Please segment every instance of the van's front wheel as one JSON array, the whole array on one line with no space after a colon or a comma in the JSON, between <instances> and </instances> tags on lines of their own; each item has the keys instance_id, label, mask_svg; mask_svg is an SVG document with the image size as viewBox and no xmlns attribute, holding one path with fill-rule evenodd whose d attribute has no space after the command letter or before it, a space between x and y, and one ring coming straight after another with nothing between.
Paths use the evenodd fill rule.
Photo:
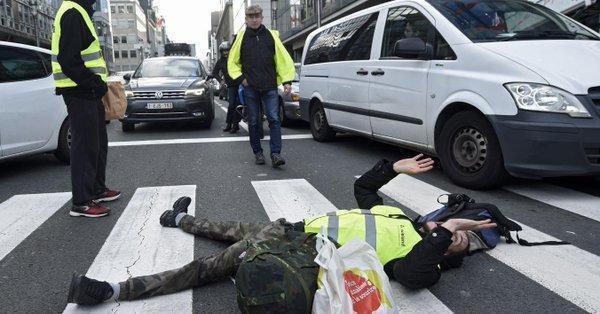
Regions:
<instances>
[{"instance_id":1,"label":"van's front wheel","mask_svg":"<svg viewBox=\"0 0 600 314\"><path fill-rule=\"evenodd\" d=\"M311 108L310 117L310 126L313 137L316 141L323 142L330 141L334 139L336 132L329 126L323 106L319 102Z\"/></svg>"},{"instance_id":2,"label":"van's front wheel","mask_svg":"<svg viewBox=\"0 0 600 314\"><path fill-rule=\"evenodd\" d=\"M471 111L464 111L456 114L449 119L442 129L438 143L441 162L443 169L453 182L461 186L473 189L487 189L499 186L508 176L505 169L500 145L492 126L482 115Z\"/></svg>"}]
</instances>

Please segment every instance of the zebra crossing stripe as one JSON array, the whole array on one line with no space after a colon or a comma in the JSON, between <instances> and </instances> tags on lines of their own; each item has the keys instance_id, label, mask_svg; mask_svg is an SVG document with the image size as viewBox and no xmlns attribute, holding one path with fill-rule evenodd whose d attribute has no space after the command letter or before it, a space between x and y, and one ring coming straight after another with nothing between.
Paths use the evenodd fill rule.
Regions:
<instances>
[{"instance_id":1,"label":"zebra crossing stripe","mask_svg":"<svg viewBox=\"0 0 600 314\"><path fill-rule=\"evenodd\" d=\"M253 181L252 184L270 220L273 221L279 218L284 218L291 222L299 221L312 216L322 215L338 209L332 203L307 181L303 179L293 179L290 180ZM396 282L391 280L395 302L402 313L451 313L450 309L448 308L428 290L424 289L417 291L409 291Z\"/></svg>"},{"instance_id":2,"label":"zebra crossing stripe","mask_svg":"<svg viewBox=\"0 0 600 314\"><path fill-rule=\"evenodd\" d=\"M4 202L0 204L0 214L2 217L0 220L0 261L5 257L16 247L47 220L68 202L71 198L71 192L53 193L38 194L16 195Z\"/></svg>"},{"instance_id":3,"label":"zebra crossing stripe","mask_svg":"<svg viewBox=\"0 0 600 314\"><path fill-rule=\"evenodd\" d=\"M590 312L600 312L600 294L598 290L600 279L600 257L571 245L526 247L512 244L501 243L494 249L486 252L486 253L583 309ZM434 186L407 175L399 175L379 190L384 194L421 215L426 214L440 207L436 200L439 195L449 193ZM524 238L530 241L556 241L557 239L521 223L520 224L523 228L522 234Z\"/></svg>"},{"instance_id":4,"label":"zebra crossing stripe","mask_svg":"<svg viewBox=\"0 0 600 314\"><path fill-rule=\"evenodd\" d=\"M516 185L504 186L503 189L552 206L571 212L575 213L594 220L600 222L600 198L584 193L562 187L541 183L529 183L526 185Z\"/></svg>"},{"instance_id":5,"label":"zebra crossing stripe","mask_svg":"<svg viewBox=\"0 0 600 314\"><path fill-rule=\"evenodd\" d=\"M130 277L157 273L179 267L193 261L194 249L194 239L193 235L185 233L177 228L164 228L159 223L159 217L167 209L171 209L175 200L182 196L189 196L193 199L189 209L190 214L195 215L195 200L196 186L192 185L172 186L138 188L111 232L87 273L91 278L113 282L121 282ZM68 304L64 313L108 313L117 311L125 313L192 313L192 290L187 290L179 293L130 302L109 302L93 307L80 307L74 304Z\"/></svg>"}]
</instances>

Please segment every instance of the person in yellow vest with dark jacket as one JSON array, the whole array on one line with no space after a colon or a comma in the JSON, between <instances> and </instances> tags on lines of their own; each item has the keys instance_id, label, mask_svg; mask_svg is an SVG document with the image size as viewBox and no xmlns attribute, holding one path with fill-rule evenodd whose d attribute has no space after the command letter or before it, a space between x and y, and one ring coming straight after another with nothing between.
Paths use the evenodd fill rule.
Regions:
<instances>
[{"instance_id":1,"label":"person in yellow vest with dark jacket","mask_svg":"<svg viewBox=\"0 0 600 314\"><path fill-rule=\"evenodd\" d=\"M328 236L341 245L357 237L365 240L374 248L389 277L412 289L425 288L435 284L439 279L442 268L459 266L463 255L469 251L469 238L465 231L478 230L497 226L488 220L478 221L463 219L451 219L439 226L435 222L427 226L426 230L417 230L399 207L384 206L376 191L400 173L415 174L429 171L434 164L430 158L422 159L420 155L413 158L405 159L393 163L383 160L355 182L355 196L360 207L366 209L341 210L325 215L309 218L293 224L282 219L266 224L230 221L226 222L215 222L204 218L187 215L187 208L192 200L188 197L183 197L176 201L172 210L165 211L159 219L163 227L177 227L188 233L231 244L228 248L217 254L200 258L182 267L156 274L130 278L120 284L94 280L82 275L76 275L72 277L68 301L80 304L95 304L110 300L123 301L150 297L172 293L226 279L235 275L250 242L258 242L282 235L289 230L317 233L326 228Z\"/></svg>"},{"instance_id":2,"label":"person in yellow vest with dark jacket","mask_svg":"<svg viewBox=\"0 0 600 314\"><path fill-rule=\"evenodd\" d=\"M52 43L52 67L57 95L62 95L66 105L70 121L71 141L71 178L73 195L70 216L95 218L109 215L109 209L99 203L118 199L121 193L107 188L105 182L108 142L105 121L105 110L101 100L107 91L107 77L108 73L98 37L91 19L95 0L75 0L71 1L63 1L57 12L53 26Z\"/></svg>"}]
</instances>

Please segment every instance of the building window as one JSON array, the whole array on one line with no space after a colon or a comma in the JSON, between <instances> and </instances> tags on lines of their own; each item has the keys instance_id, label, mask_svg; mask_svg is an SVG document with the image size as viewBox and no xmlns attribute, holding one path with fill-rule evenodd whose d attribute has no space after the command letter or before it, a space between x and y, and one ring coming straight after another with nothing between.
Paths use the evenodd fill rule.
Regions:
<instances>
[{"instance_id":1,"label":"building window","mask_svg":"<svg viewBox=\"0 0 600 314\"><path fill-rule=\"evenodd\" d=\"M129 56L130 54L130 58L137 58L137 51L135 50L131 50Z\"/></svg>"},{"instance_id":2,"label":"building window","mask_svg":"<svg viewBox=\"0 0 600 314\"><path fill-rule=\"evenodd\" d=\"M127 5L127 12L130 14L134 13L133 6L131 5Z\"/></svg>"},{"instance_id":3,"label":"building window","mask_svg":"<svg viewBox=\"0 0 600 314\"><path fill-rule=\"evenodd\" d=\"M127 20L129 30L130 29L134 29L135 27L135 20Z\"/></svg>"},{"instance_id":4,"label":"building window","mask_svg":"<svg viewBox=\"0 0 600 314\"><path fill-rule=\"evenodd\" d=\"M127 36L121 36L121 43L127 43Z\"/></svg>"},{"instance_id":5,"label":"building window","mask_svg":"<svg viewBox=\"0 0 600 314\"><path fill-rule=\"evenodd\" d=\"M119 51L115 51L114 53L114 57L115 59L119 59L120 58Z\"/></svg>"},{"instance_id":6,"label":"building window","mask_svg":"<svg viewBox=\"0 0 600 314\"><path fill-rule=\"evenodd\" d=\"M119 43L119 37L117 36L113 36L113 43Z\"/></svg>"},{"instance_id":7,"label":"building window","mask_svg":"<svg viewBox=\"0 0 600 314\"><path fill-rule=\"evenodd\" d=\"M128 58L128 51L124 50L125 51L121 51L121 57L124 58Z\"/></svg>"},{"instance_id":8,"label":"building window","mask_svg":"<svg viewBox=\"0 0 600 314\"><path fill-rule=\"evenodd\" d=\"M116 9L114 5L109 6L111 7L111 13L114 14L116 13Z\"/></svg>"},{"instance_id":9,"label":"building window","mask_svg":"<svg viewBox=\"0 0 600 314\"><path fill-rule=\"evenodd\" d=\"M127 39L128 43L133 44L138 43L138 39L136 35L127 35Z\"/></svg>"},{"instance_id":10,"label":"building window","mask_svg":"<svg viewBox=\"0 0 600 314\"><path fill-rule=\"evenodd\" d=\"M118 8L118 13L123 14L125 13L125 7L121 5L119 5Z\"/></svg>"}]
</instances>

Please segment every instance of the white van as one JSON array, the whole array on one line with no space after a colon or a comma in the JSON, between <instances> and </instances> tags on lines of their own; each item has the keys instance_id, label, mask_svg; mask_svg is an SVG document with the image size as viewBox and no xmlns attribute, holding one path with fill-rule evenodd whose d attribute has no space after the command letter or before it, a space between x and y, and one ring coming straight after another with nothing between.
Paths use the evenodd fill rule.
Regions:
<instances>
[{"instance_id":1,"label":"white van","mask_svg":"<svg viewBox=\"0 0 600 314\"><path fill-rule=\"evenodd\" d=\"M407 0L393 1L361 11L317 29L308 36L303 53L300 98L303 119L310 122L313 136L317 141L333 140L336 131L351 132L439 156L443 169L455 183L470 188L490 188L500 184L508 175L530 178L600 174L600 35L575 21L540 5L518 0Z\"/></svg>"},{"instance_id":2,"label":"white van","mask_svg":"<svg viewBox=\"0 0 600 314\"><path fill-rule=\"evenodd\" d=\"M36 47L8 42L0 41L0 161L31 154L53 152L58 159L66 163L70 162L70 125L66 107L62 97L55 95L55 88L51 65L51 51Z\"/></svg>"}]
</instances>

